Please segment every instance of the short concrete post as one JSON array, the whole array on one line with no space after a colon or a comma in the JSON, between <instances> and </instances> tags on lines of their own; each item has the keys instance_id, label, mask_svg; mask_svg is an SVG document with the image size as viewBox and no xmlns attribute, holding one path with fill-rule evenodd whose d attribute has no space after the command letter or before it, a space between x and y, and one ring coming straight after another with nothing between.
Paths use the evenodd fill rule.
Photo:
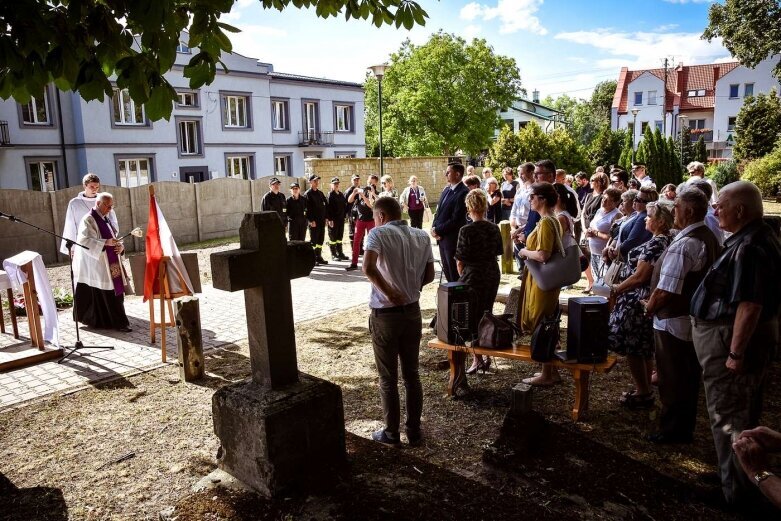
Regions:
<instances>
[{"instance_id":1,"label":"short concrete post","mask_svg":"<svg viewBox=\"0 0 781 521\"><path fill-rule=\"evenodd\" d=\"M521 288L518 286L516 286L511 288L505 303L504 314L510 314L516 319L517 319L521 305Z\"/></svg>"},{"instance_id":2,"label":"short concrete post","mask_svg":"<svg viewBox=\"0 0 781 521\"><path fill-rule=\"evenodd\" d=\"M512 402L509 414L510 416L519 417L532 411L533 386L523 383L518 383L512 389Z\"/></svg>"},{"instance_id":3,"label":"short concrete post","mask_svg":"<svg viewBox=\"0 0 781 521\"><path fill-rule=\"evenodd\" d=\"M503 221L499 223L499 226L503 244L503 251L501 259L501 272L504 274L510 274L514 273L513 244L510 236L511 234L511 229L509 221Z\"/></svg>"},{"instance_id":4,"label":"short concrete post","mask_svg":"<svg viewBox=\"0 0 781 521\"><path fill-rule=\"evenodd\" d=\"M175 300L175 321L177 329L177 336L178 358L180 369L180 378L187 382L198 380L204 378L204 363L200 315L198 298L193 296L187 296Z\"/></svg>"}]
</instances>

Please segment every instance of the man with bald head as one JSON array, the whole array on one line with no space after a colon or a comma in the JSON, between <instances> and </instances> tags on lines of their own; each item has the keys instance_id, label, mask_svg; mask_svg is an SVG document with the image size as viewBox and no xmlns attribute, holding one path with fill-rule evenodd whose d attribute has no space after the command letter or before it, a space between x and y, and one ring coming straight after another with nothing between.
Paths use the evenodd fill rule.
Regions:
<instances>
[{"instance_id":1,"label":"man with bald head","mask_svg":"<svg viewBox=\"0 0 781 521\"><path fill-rule=\"evenodd\" d=\"M720 228L733 234L725 240L723 253L719 256L695 292L691 306L694 345L702 370L709 416L718 459L723 492L729 504L743 504L754 490L751 481L761 476L746 476L739 467L732 450L732 435L758 425L762 406L762 393L767 373L779 335L778 318L781 301L781 277L777 268L781 263L781 242L764 221L761 194L755 185L744 180L726 185L719 193L716 208Z\"/></svg>"}]
</instances>

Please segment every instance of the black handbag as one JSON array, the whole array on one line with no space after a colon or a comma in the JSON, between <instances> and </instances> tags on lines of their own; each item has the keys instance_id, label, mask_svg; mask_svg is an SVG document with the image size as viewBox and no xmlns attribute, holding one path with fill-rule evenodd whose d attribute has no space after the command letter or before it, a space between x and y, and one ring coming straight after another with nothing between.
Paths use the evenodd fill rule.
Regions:
<instances>
[{"instance_id":1,"label":"black handbag","mask_svg":"<svg viewBox=\"0 0 781 521\"><path fill-rule=\"evenodd\" d=\"M513 323L513 314L494 315L488 311L486 311L480 321L478 327L478 341L477 345L482 348L495 349L507 349L511 348L513 344L514 334L518 329L517 325Z\"/></svg>"},{"instance_id":2,"label":"black handbag","mask_svg":"<svg viewBox=\"0 0 781 521\"><path fill-rule=\"evenodd\" d=\"M555 355L555 351L560 339L560 325L561 309L557 307L557 311L553 314L547 317L542 317L535 328L531 340L531 359L537 362L548 362L554 359Z\"/></svg>"}]
</instances>

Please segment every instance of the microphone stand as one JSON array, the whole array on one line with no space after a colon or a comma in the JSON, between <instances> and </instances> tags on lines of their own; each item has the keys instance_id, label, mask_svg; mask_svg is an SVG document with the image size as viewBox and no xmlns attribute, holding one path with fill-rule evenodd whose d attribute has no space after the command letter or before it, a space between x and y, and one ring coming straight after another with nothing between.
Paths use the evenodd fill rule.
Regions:
<instances>
[{"instance_id":1,"label":"microphone stand","mask_svg":"<svg viewBox=\"0 0 781 521\"><path fill-rule=\"evenodd\" d=\"M68 351L58 361L59 364L78 351L86 349L109 349L113 350L115 346L85 346L80 339L80 334L78 314L76 303L75 280L73 268L73 260L72 249L74 245L78 246L86 250L88 247L30 223L11 215L0 212L0 218L8 219L12 222L17 222L28 226L57 238L64 240L69 253L68 255L69 259L70 276L73 298L73 312L76 334L76 341L73 347L69 348L63 348Z\"/></svg>"}]
</instances>

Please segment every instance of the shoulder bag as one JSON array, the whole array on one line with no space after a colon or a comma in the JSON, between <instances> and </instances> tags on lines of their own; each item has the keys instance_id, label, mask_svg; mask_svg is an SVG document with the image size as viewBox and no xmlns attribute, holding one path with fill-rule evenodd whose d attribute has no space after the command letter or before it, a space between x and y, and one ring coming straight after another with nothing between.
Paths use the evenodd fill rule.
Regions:
<instances>
[{"instance_id":1,"label":"shoulder bag","mask_svg":"<svg viewBox=\"0 0 781 521\"><path fill-rule=\"evenodd\" d=\"M610 286L617 284L621 282L621 276L625 263L617 258L612 261L612 263L605 270L603 279L605 285Z\"/></svg>"},{"instance_id":2,"label":"shoulder bag","mask_svg":"<svg viewBox=\"0 0 781 521\"><path fill-rule=\"evenodd\" d=\"M548 291L570 285L579 281L581 277L580 249L574 239L568 233L562 241L556 226L557 234L556 243L551 257L544 263L529 259L525 261L531 275L538 287L543 291Z\"/></svg>"},{"instance_id":3,"label":"shoulder bag","mask_svg":"<svg viewBox=\"0 0 781 521\"><path fill-rule=\"evenodd\" d=\"M423 222L432 222L433 220L433 214L427 201L428 200L424 200L424 205Z\"/></svg>"},{"instance_id":4,"label":"shoulder bag","mask_svg":"<svg viewBox=\"0 0 781 521\"><path fill-rule=\"evenodd\" d=\"M556 312L548 317L542 317L535 328L531 340L531 359L538 362L549 362L554 358L556 347L559 343L560 337L560 323L561 309L557 307Z\"/></svg>"},{"instance_id":5,"label":"shoulder bag","mask_svg":"<svg viewBox=\"0 0 781 521\"><path fill-rule=\"evenodd\" d=\"M478 328L478 346L483 348L494 349L507 349L513 346L514 333L519 330L513 322L513 314L494 315L490 312L486 311L480 321Z\"/></svg>"}]
</instances>

